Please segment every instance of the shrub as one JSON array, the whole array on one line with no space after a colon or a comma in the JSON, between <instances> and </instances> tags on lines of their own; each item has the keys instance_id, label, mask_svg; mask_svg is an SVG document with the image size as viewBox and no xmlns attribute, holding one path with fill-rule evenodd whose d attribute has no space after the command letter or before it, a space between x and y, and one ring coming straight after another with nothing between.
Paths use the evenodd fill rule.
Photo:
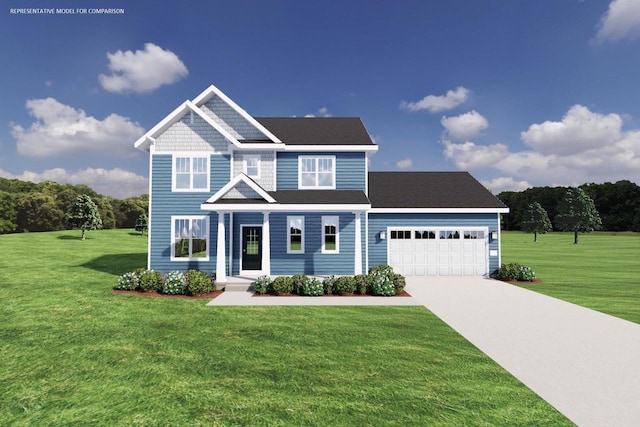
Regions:
<instances>
[{"instance_id":1,"label":"shrub","mask_svg":"<svg viewBox=\"0 0 640 427\"><path fill-rule=\"evenodd\" d=\"M133 272L129 272L124 274L119 277L118 282L114 289L121 290L134 290L138 288L139 283L139 279L137 275Z\"/></svg>"},{"instance_id":2,"label":"shrub","mask_svg":"<svg viewBox=\"0 0 640 427\"><path fill-rule=\"evenodd\" d=\"M304 285L304 283L308 281L309 280L308 276L302 274L299 274L292 276L293 286L293 293L302 295L302 289Z\"/></svg>"},{"instance_id":3,"label":"shrub","mask_svg":"<svg viewBox=\"0 0 640 427\"><path fill-rule=\"evenodd\" d=\"M530 268L526 266L521 266L517 280L522 281L534 281L536 278L535 272Z\"/></svg>"},{"instance_id":4,"label":"shrub","mask_svg":"<svg viewBox=\"0 0 640 427\"><path fill-rule=\"evenodd\" d=\"M355 292L359 294L364 295L370 292L368 284L367 275L362 274L354 276L354 279L356 283L356 287Z\"/></svg>"},{"instance_id":5,"label":"shrub","mask_svg":"<svg viewBox=\"0 0 640 427\"><path fill-rule=\"evenodd\" d=\"M213 286L209 277L206 273L196 270L188 270L185 275L185 295L197 295L209 293L213 291Z\"/></svg>"},{"instance_id":6,"label":"shrub","mask_svg":"<svg viewBox=\"0 0 640 427\"><path fill-rule=\"evenodd\" d=\"M532 268L525 266L518 263L512 263L508 264L502 264L498 272L494 276L496 279L504 281L532 281L536 279L535 272L530 269Z\"/></svg>"},{"instance_id":7,"label":"shrub","mask_svg":"<svg viewBox=\"0 0 640 427\"><path fill-rule=\"evenodd\" d=\"M178 271L173 271L164 276L162 289L162 293L176 295L185 293L184 279L184 274Z\"/></svg>"},{"instance_id":8,"label":"shrub","mask_svg":"<svg viewBox=\"0 0 640 427\"><path fill-rule=\"evenodd\" d=\"M398 273L394 273L392 276L392 280L394 287L395 291L395 295L399 295L400 294L404 291L406 284L406 278L402 275Z\"/></svg>"},{"instance_id":9,"label":"shrub","mask_svg":"<svg viewBox=\"0 0 640 427\"><path fill-rule=\"evenodd\" d=\"M139 278L138 290L143 292L152 291L162 291L162 274L158 272L151 270L147 270L141 274Z\"/></svg>"},{"instance_id":10,"label":"shrub","mask_svg":"<svg viewBox=\"0 0 640 427\"><path fill-rule=\"evenodd\" d=\"M333 286L333 290L332 290L334 294L345 295L349 295L354 293L356 289L356 281L354 277L348 276L343 276L336 279Z\"/></svg>"},{"instance_id":11,"label":"shrub","mask_svg":"<svg viewBox=\"0 0 640 427\"><path fill-rule=\"evenodd\" d=\"M395 289L393 279L394 273L392 267L385 265L380 265L369 269L368 280L373 295L379 295L390 296L395 294Z\"/></svg>"},{"instance_id":12,"label":"shrub","mask_svg":"<svg viewBox=\"0 0 640 427\"><path fill-rule=\"evenodd\" d=\"M325 277L322 282L323 286L323 290L324 294L332 294L335 281L335 276L331 275L332 276Z\"/></svg>"},{"instance_id":13,"label":"shrub","mask_svg":"<svg viewBox=\"0 0 640 427\"><path fill-rule=\"evenodd\" d=\"M269 276L264 275L259 277L258 277L254 283L254 289L256 293L262 294L266 294L270 292L271 292L271 288L272 280Z\"/></svg>"},{"instance_id":14,"label":"shrub","mask_svg":"<svg viewBox=\"0 0 640 427\"><path fill-rule=\"evenodd\" d=\"M301 295L316 296L320 296L324 294L324 288L322 282L316 278L308 278L303 283L301 291Z\"/></svg>"},{"instance_id":15,"label":"shrub","mask_svg":"<svg viewBox=\"0 0 640 427\"><path fill-rule=\"evenodd\" d=\"M293 292L293 281L292 277L286 276L280 276L272 281L271 288L276 295L283 294L287 294Z\"/></svg>"}]
</instances>

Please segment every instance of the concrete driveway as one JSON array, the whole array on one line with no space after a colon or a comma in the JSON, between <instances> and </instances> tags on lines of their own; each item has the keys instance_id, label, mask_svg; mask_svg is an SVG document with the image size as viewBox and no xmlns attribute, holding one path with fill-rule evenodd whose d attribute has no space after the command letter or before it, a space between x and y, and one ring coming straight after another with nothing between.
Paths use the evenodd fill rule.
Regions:
<instances>
[{"instance_id":1,"label":"concrete driveway","mask_svg":"<svg viewBox=\"0 0 640 427\"><path fill-rule=\"evenodd\" d=\"M640 325L494 280L473 278L407 278L407 292L464 337L579 426L640 426Z\"/></svg>"}]
</instances>

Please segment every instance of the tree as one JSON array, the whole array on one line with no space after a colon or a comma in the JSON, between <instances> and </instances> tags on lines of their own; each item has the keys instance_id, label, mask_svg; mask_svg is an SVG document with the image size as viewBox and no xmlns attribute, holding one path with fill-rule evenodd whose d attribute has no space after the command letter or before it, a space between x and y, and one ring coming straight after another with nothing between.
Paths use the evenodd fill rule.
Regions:
<instances>
[{"instance_id":1,"label":"tree","mask_svg":"<svg viewBox=\"0 0 640 427\"><path fill-rule=\"evenodd\" d=\"M140 214L136 221L135 228L135 230L141 232L141 235L144 235L144 231L148 229L148 218L146 214Z\"/></svg>"},{"instance_id":2,"label":"tree","mask_svg":"<svg viewBox=\"0 0 640 427\"><path fill-rule=\"evenodd\" d=\"M94 230L102 227L102 221L97 206L88 195L80 195L70 207L67 213L67 224L73 228L80 228L82 231L82 240L85 240L85 234L86 230Z\"/></svg>"},{"instance_id":3,"label":"tree","mask_svg":"<svg viewBox=\"0 0 640 427\"><path fill-rule=\"evenodd\" d=\"M0 191L0 234L10 233L16 230L17 226L17 197L5 191Z\"/></svg>"},{"instance_id":4,"label":"tree","mask_svg":"<svg viewBox=\"0 0 640 427\"><path fill-rule=\"evenodd\" d=\"M589 232L602 228L602 223L599 214L592 199L580 188L569 188L564 197L559 203L557 209L558 213L555 219L557 227L564 231L574 231L574 244L578 244L578 232Z\"/></svg>"},{"instance_id":5,"label":"tree","mask_svg":"<svg viewBox=\"0 0 640 427\"><path fill-rule=\"evenodd\" d=\"M36 192L32 193L24 193L19 195L17 205L17 221L18 231L22 232L27 231L35 232L60 230L64 229L64 220L65 216L64 211L60 210L57 205L53 196L46 194Z\"/></svg>"},{"instance_id":6,"label":"tree","mask_svg":"<svg viewBox=\"0 0 640 427\"><path fill-rule=\"evenodd\" d=\"M552 230L552 226L546 210L537 202L532 202L524 213L521 225L522 230L530 233L534 233L534 242L537 242L537 234L539 233L543 234Z\"/></svg>"}]
</instances>

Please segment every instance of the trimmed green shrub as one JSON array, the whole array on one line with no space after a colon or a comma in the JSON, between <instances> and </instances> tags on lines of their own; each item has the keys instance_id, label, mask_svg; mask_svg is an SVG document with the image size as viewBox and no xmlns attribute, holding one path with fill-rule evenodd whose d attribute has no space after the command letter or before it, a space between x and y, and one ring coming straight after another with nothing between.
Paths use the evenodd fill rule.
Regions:
<instances>
[{"instance_id":1,"label":"trimmed green shrub","mask_svg":"<svg viewBox=\"0 0 640 427\"><path fill-rule=\"evenodd\" d=\"M534 281L536 278L535 272L530 268L526 266L521 266L518 276L518 281Z\"/></svg>"},{"instance_id":2,"label":"trimmed green shrub","mask_svg":"<svg viewBox=\"0 0 640 427\"><path fill-rule=\"evenodd\" d=\"M162 274L158 272L151 270L147 270L140 275L139 280L138 290L143 292L154 291L161 291L163 286L162 281Z\"/></svg>"},{"instance_id":3,"label":"trimmed green shrub","mask_svg":"<svg viewBox=\"0 0 640 427\"><path fill-rule=\"evenodd\" d=\"M286 276L280 276L275 278L271 284L271 288L274 294L278 295L281 294L290 294L293 290L293 281L292 277Z\"/></svg>"},{"instance_id":4,"label":"trimmed green shrub","mask_svg":"<svg viewBox=\"0 0 640 427\"><path fill-rule=\"evenodd\" d=\"M394 273L392 267L385 265L380 265L375 267L370 267L368 275L368 279L372 294L377 295L390 296L395 294L395 289L393 279Z\"/></svg>"},{"instance_id":5,"label":"trimmed green shrub","mask_svg":"<svg viewBox=\"0 0 640 427\"><path fill-rule=\"evenodd\" d=\"M494 278L504 281L532 281L536 279L535 273L532 269L526 266L522 265L518 263L510 263L508 264L502 264L499 270L494 276Z\"/></svg>"},{"instance_id":6,"label":"trimmed green shrub","mask_svg":"<svg viewBox=\"0 0 640 427\"><path fill-rule=\"evenodd\" d=\"M367 275L362 274L354 276L354 279L356 283L356 288L355 292L359 294L364 295L370 292L369 290L368 281Z\"/></svg>"},{"instance_id":7,"label":"trimmed green shrub","mask_svg":"<svg viewBox=\"0 0 640 427\"><path fill-rule=\"evenodd\" d=\"M124 274L119 277L118 282L114 289L119 290L137 290L139 283L139 277L133 272L129 272Z\"/></svg>"},{"instance_id":8,"label":"trimmed green shrub","mask_svg":"<svg viewBox=\"0 0 640 427\"><path fill-rule=\"evenodd\" d=\"M254 283L254 291L257 293L262 294L266 294L270 292L271 292L271 288L272 280L269 276L264 275L259 277L258 277Z\"/></svg>"},{"instance_id":9,"label":"trimmed green shrub","mask_svg":"<svg viewBox=\"0 0 640 427\"><path fill-rule=\"evenodd\" d=\"M304 281L302 287L301 291L301 295L314 296L320 296L324 294L324 288L322 282L316 278L306 278L309 280Z\"/></svg>"},{"instance_id":10,"label":"trimmed green shrub","mask_svg":"<svg viewBox=\"0 0 640 427\"><path fill-rule=\"evenodd\" d=\"M392 277L392 281L394 285L395 292L395 296L400 294L404 291L406 284L406 278L402 275L398 273L394 273Z\"/></svg>"},{"instance_id":11,"label":"trimmed green shrub","mask_svg":"<svg viewBox=\"0 0 640 427\"><path fill-rule=\"evenodd\" d=\"M184 274L178 271L172 271L164 276L163 280L162 291L160 292L167 294L176 295L185 294L184 278Z\"/></svg>"},{"instance_id":12,"label":"trimmed green shrub","mask_svg":"<svg viewBox=\"0 0 640 427\"><path fill-rule=\"evenodd\" d=\"M331 275L324 278L322 283L323 285L323 290L324 294L328 294L328 295L333 293L333 289L335 281L335 276Z\"/></svg>"},{"instance_id":13,"label":"trimmed green shrub","mask_svg":"<svg viewBox=\"0 0 640 427\"><path fill-rule=\"evenodd\" d=\"M198 270L188 270L185 274L185 294L190 296L204 294L212 292L213 286L209 277L206 273Z\"/></svg>"},{"instance_id":14,"label":"trimmed green shrub","mask_svg":"<svg viewBox=\"0 0 640 427\"><path fill-rule=\"evenodd\" d=\"M302 288L304 287L304 283L308 281L309 277L303 274L297 274L291 277L291 278L293 282L293 290L292 292L296 294L302 295Z\"/></svg>"},{"instance_id":15,"label":"trimmed green shrub","mask_svg":"<svg viewBox=\"0 0 640 427\"><path fill-rule=\"evenodd\" d=\"M349 295L354 293L356 289L356 281L354 277L348 276L341 276L335 280L332 290L334 294L345 295Z\"/></svg>"}]
</instances>

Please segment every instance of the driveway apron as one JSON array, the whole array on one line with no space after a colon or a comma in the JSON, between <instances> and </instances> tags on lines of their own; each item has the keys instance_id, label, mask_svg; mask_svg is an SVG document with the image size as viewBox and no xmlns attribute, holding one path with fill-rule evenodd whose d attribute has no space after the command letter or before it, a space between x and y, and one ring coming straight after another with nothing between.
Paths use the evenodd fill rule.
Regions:
<instances>
[{"instance_id":1,"label":"driveway apron","mask_svg":"<svg viewBox=\"0 0 640 427\"><path fill-rule=\"evenodd\" d=\"M580 426L640 426L640 325L495 280L472 278L408 278L407 291L437 316L575 423Z\"/></svg>"}]
</instances>

